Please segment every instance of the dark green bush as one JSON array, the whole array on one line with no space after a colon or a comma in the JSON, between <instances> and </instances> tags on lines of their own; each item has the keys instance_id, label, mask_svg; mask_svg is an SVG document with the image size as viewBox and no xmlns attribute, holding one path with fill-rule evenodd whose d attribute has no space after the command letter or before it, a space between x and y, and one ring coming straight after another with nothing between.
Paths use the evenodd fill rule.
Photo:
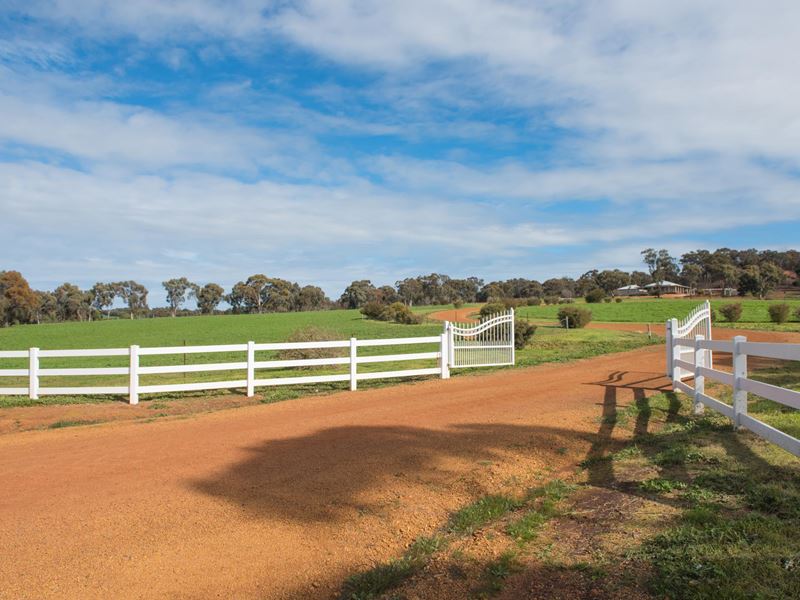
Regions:
<instances>
[{"instance_id":1,"label":"dark green bush","mask_svg":"<svg viewBox=\"0 0 800 600\"><path fill-rule=\"evenodd\" d=\"M790 306L785 303L780 303L778 304L773 304L769 306L768 310L771 321L775 323L780 324L787 322L790 314Z\"/></svg>"},{"instance_id":2,"label":"dark green bush","mask_svg":"<svg viewBox=\"0 0 800 600\"><path fill-rule=\"evenodd\" d=\"M799 306L795 312L795 318L799 320L800 320L800 308Z\"/></svg>"},{"instance_id":3,"label":"dark green bush","mask_svg":"<svg viewBox=\"0 0 800 600\"><path fill-rule=\"evenodd\" d=\"M592 313L590 310L572 306L566 306L558 310L558 317L561 327L576 328L583 328L592 320Z\"/></svg>"},{"instance_id":4,"label":"dark green bush","mask_svg":"<svg viewBox=\"0 0 800 600\"><path fill-rule=\"evenodd\" d=\"M480 317L484 318L498 313L504 313L507 309L506 305L502 302L491 302L482 306L479 313Z\"/></svg>"},{"instance_id":5,"label":"dark green bush","mask_svg":"<svg viewBox=\"0 0 800 600\"><path fill-rule=\"evenodd\" d=\"M372 319L384 321L391 321L402 324L416 324L422 322L422 316L414 314L409 307L401 302L396 302L388 305L384 305L378 302L369 302L361 308L361 312L367 317Z\"/></svg>"},{"instance_id":6,"label":"dark green bush","mask_svg":"<svg viewBox=\"0 0 800 600\"><path fill-rule=\"evenodd\" d=\"M605 293L603 289L599 288L595 288L586 293L585 298L586 303L598 303L602 302L605 298Z\"/></svg>"},{"instance_id":7,"label":"dark green bush","mask_svg":"<svg viewBox=\"0 0 800 600\"><path fill-rule=\"evenodd\" d=\"M615 297L614 300L617 303L621 303L623 302L623 298L621 297Z\"/></svg>"},{"instance_id":8,"label":"dark green bush","mask_svg":"<svg viewBox=\"0 0 800 600\"><path fill-rule=\"evenodd\" d=\"M402 324L417 324L422 322L423 317L412 312L410 308L401 302L396 302L387 306L381 314L381 320L388 321L393 321Z\"/></svg>"},{"instance_id":9,"label":"dark green bush","mask_svg":"<svg viewBox=\"0 0 800 600\"><path fill-rule=\"evenodd\" d=\"M602 300L606 303L610 303L612 302L612 298L608 297L607 297Z\"/></svg>"},{"instance_id":10,"label":"dark green bush","mask_svg":"<svg viewBox=\"0 0 800 600\"><path fill-rule=\"evenodd\" d=\"M514 326L514 336L515 348L518 350L525 348L534 335L537 328L537 326L527 321L528 320L515 319Z\"/></svg>"},{"instance_id":11,"label":"dark green bush","mask_svg":"<svg viewBox=\"0 0 800 600\"><path fill-rule=\"evenodd\" d=\"M460 309L462 306L463 308L464 303L462 300L458 299L453 302L453 305L455 309Z\"/></svg>"},{"instance_id":12,"label":"dark green bush","mask_svg":"<svg viewBox=\"0 0 800 600\"><path fill-rule=\"evenodd\" d=\"M382 320L380 317L386 307L386 305L376 301L372 301L365 304L360 310L361 313L368 318L378 320Z\"/></svg>"},{"instance_id":13,"label":"dark green bush","mask_svg":"<svg viewBox=\"0 0 800 600\"><path fill-rule=\"evenodd\" d=\"M736 322L740 320L742 313L742 303L732 303L722 306L719 310L720 314L724 317L726 321L731 322Z\"/></svg>"}]
</instances>

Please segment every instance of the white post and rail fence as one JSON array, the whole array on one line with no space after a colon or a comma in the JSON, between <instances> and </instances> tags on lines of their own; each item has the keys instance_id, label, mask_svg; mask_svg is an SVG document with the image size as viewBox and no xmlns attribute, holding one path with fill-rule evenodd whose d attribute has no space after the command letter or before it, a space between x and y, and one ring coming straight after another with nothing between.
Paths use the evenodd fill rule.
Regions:
<instances>
[{"instance_id":1,"label":"white post and rail fence","mask_svg":"<svg viewBox=\"0 0 800 600\"><path fill-rule=\"evenodd\" d=\"M748 356L789 361L800 361L800 344L748 342L746 336L736 336L730 341L710 340L706 335L696 334L691 337L668 334L678 331L677 321L673 319L667 323L667 363L674 390L682 392L692 397L694 414L702 414L706 406L728 417L737 429L746 429L795 455L800 457L800 440L763 422L748 414L748 393L752 394L795 409L800 409L800 392L748 378ZM706 385L709 380L721 383L732 388L732 401L730 405L706 393ZM729 353L732 357L732 372L714 369L712 357L714 352ZM708 335L711 332L709 310ZM693 379L693 385L686 383L687 379Z\"/></svg>"},{"instance_id":2,"label":"white post and rail fence","mask_svg":"<svg viewBox=\"0 0 800 600\"><path fill-rule=\"evenodd\" d=\"M327 341L264 343L250 341L240 344L163 347L141 347L135 345L125 348L47 350L36 348L25 350L0 350L0 359L27 360L27 368L0 369L0 382L5 378L27 378L27 387L0 387L0 395L19 395L35 399L47 395L114 395L127 396L130 404L137 404L141 394L245 388L247 396L253 396L257 387L338 382L348 382L350 390L356 390L359 381L436 375L443 379L449 379L451 368L514 364L513 311L485 319L475 327L463 327L445 322L445 331L438 335L406 338L356 339ZM142 376L239 370L246 375L244 379L179 383L143 384ZM176 355L207 355L216 353L242 353L243 361L192 364L141 365L141 357ZM40 380L44 377L95 377L99 376L127 376L127 385L99 386L42 386ZM69 359L87 357L127 357L127 366L50 368L42 366L42 359ZM257 360L257 352L340 349L345 356L318 358ZM346 373L276 377L258 377L264 370L300 367L337 367L349 367ZM358 369L360 364L395 363L403 361L437 361L435 367L363 372ZM432 351L369 355L359 355L359 349L373 347L434 345L438 348Z\"/></svg>"}]
</instances>

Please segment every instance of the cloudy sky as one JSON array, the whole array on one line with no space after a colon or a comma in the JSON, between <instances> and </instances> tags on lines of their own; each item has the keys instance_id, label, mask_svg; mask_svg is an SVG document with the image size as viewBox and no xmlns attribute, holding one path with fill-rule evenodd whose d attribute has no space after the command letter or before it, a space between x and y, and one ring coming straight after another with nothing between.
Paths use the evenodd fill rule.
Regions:
<instances>
[{"instance_id":1,"label":"cloudy sky","mask_svg":"<svg viewBox=\"0 0 800 600\"><path fill-rule=\"evenodd\" d=\"M698 247L797 247L800 218L800 79L798 73L800 2L610 0L606 1L422 0L341 1L177 0L5 0L0 7L0 268L21 270L36 288L51 288L66 280L87 286L99 280L137 279L153 289L151 305L163 300L159 282L177 275L229 285L255 272L320 285L333 297L352 279L369 278L378 285L430 271L487 277L577 275L591 267L641 268L638 252L646 246L667 247L676 254Z\"/></svg>"}]
</instances>

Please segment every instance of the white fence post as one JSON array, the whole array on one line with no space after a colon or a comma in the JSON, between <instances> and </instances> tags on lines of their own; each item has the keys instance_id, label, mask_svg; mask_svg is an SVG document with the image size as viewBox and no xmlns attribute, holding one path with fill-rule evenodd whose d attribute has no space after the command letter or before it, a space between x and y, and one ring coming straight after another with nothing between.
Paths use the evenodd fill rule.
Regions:
<instances>
[{"instance_id":1,"label":"white fence post","mask_svg":"<svg viewBox=\"0 0 800 600\"><path fill-rule=\"evenodd\" d=\"M255 377L255 341L248 341L247 344L247 397L254 397Z\"/></svg>"},{"instance_id":2,"label":"white fence post","mask_svg":"<svg viewBox=\"0 0 800 600\"><path fill-rule=\"evenodd\" d=\"M453 323L448 323L448 330L447 334L448 340L447 344L448 348L448 366L452 368L455 364L455 349L453 327Z\"/></svg>"},{"instance_id":3,"label":"white fence post","mask_svg":"<svg viewBox=\"0 0 800 600\"><path fill-rule=\"evenodd\" d=\"M29 349L29 398L35 400L39 398L39 348L34 347Z\"/></svg>"},{"instance_id":4,"label":"white fence post","mask_svg":"<svg viewBox=\"0 0 800 600\"><path fill-rule=\"evenodd\" d=\"M511 308L510 338L511 358L511 363L515 366L515 309Z\"/></svg>"},{"instance_id":5,"label":"white fence post","mask_svg":"<svg viewBox=\"0 0 800 600\"><path fill-rule=\"evenodd\" d=\"M677 330L677 319L672 318L666 322L666 350L667 354L666 359L666 375L672 379L674 377L673 362L672 364L673 356L673 332Z\"/></svg>"},{"instance_id":6,"label":"white fence post","mask_svg":"<svg viewBox=\"0 0 800 600\"><path fill-rule=\"evenodd\" d=\"M350 338L350 390L354 392L357 388L357 342L356 338Z\"/></svg>"},{"instance_id":7,"label":"white fence post","mask_svg":"<svg viewBox=\"0 0 800 600\"><path fill-rule=\"evenodd\" d=\"M701 335L695 336L694 369L694 392L693 413L700 416L704 411L704 406L700 399L700 395L705 393L704 380L704 375L701 374L701 368L705 366L706 355L706 351L701 348L701 343L705 338Z\"/></svg>"},{"instance_id":8,"label":"white fence post","mask_svg":"<svg viewBox=\"0 0 800 600\"><path fill-rule=\"evenodd\" d=\"M747 408L748 392L741 387L741 380L747 378L747 355L741 352L740 345L747 341L746 336L737 336L733 338L732 358L733 366L733 402L734 424L737 429L741 427L741 420L740 415L747 415Z\"/></svg>"},{"instance_id":9,"label":"white fence post","mask_svg":"<svg viewBox=\"0 0 800 600\"><path fill-rule=\"evenodd\" d=\"M711 318L712 313L711 310L711 305L709 300L706 300L706 308L708 312L708 318L706 322L706 339L711 340L713 339L712 332L712 326L713 324ZM705 365L708 369L709 368L713 369L713 351L710 349L706 350Z\"/></svg>"},{"instance_id":10,"label":"white fence post","mask_svg":"<svg viewBox=\"0 0 800 600\"><path fill-rule=\"evenodd\" d=\"M139 361L139 345L130 345L129 364L129 404L134 405L138 404L138 391L139 383L138 379Z\"/></svg>"},{"instance_id":11,"label":"white fence post","mask_svg":"<svg viewBox=\"0 0 800 600\"><path fill-rule=\"evenodd\" d=\"M443 332L440 336L440 359L441 379L450 379L450 374L448 360L449 356L448 341L448 334Z\"/></svg>"},{"instance_id":12,"label":"white fence post","mask_svg":"<svg viewBox=\"0 0 800 600\"><path fill-rule=\"evenodd\" d=\"M681 369L676 365L676 361L680 360L681 354L681 346L675 343L674 338L672 341L671 356L672 376L673 386L676 381L681 381Z\"/></svg>"}]
</instances>

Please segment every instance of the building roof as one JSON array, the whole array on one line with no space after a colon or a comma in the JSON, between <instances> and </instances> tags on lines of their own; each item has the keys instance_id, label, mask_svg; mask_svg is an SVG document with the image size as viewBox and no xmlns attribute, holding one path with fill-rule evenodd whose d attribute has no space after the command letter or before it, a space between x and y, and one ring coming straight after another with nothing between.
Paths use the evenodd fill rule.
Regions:
<instances>
[{"instance_id":1,"label":"building roof","mask_svg":"<svg viewBox=\"0 0 800 600\"><path fill-rule=\"evenodd\" d=\"M633 290L642 289L641 286L634 284L630 284L632 285L628 285L618 288L617 287L617 291L626 290Z\"/></svg>"},{"instance_id":2,"label":"building roof","mask_svg":"<svg viewBox=\"0 0 800 600\"><path fill-rule=\"evenodd\" d=\"M664 280L665 281L651 283L644 286L647 288L659 286L664 287L688 287L681 284L676 283Z\"/></svg>"}]
</instances>

